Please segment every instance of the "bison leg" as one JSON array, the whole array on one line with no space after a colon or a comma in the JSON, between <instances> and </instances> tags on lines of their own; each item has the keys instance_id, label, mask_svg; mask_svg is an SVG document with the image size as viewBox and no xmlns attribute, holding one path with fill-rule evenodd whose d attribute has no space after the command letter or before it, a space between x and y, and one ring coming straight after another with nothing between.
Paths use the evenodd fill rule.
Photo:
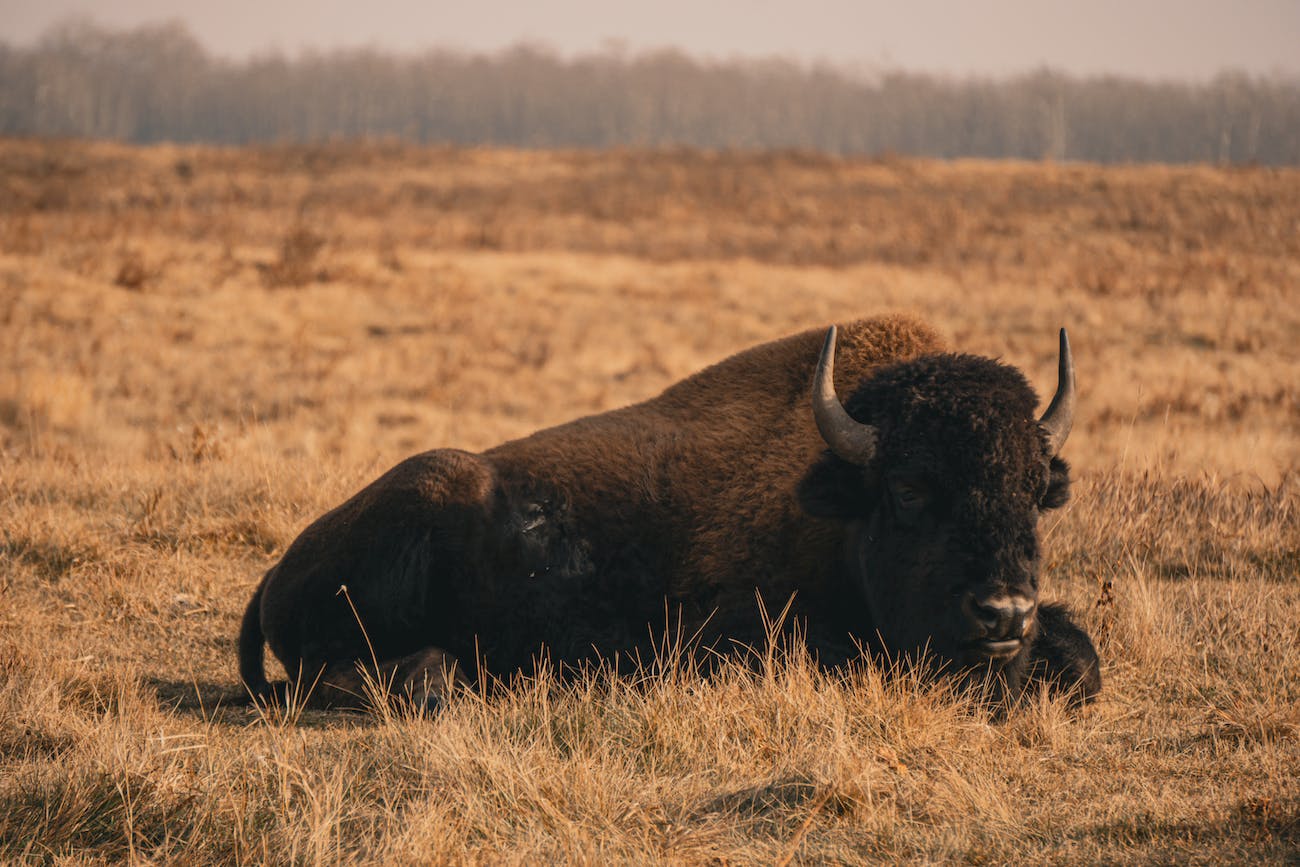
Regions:
<instances>
[{"instance_id":1,"label":"bison leg","mask_svg":"<svg viewBox=\"0 0 1300 867\"><path fill-rule=\"evenodd\" d=\"M427 648L403 657L379 661L378 665L360 660L337 661L322 665L304 666L304 675L300 680L304 692L310 689L309 705L319 707L360 710L372 708L381 701L429 710L439 708L458 686L467 686L469 682L452 655L436 648ZM318 676L308 677L306 672L319 672Z\"/></svg>"},{"instance_id":2,"label":"bison leg","mask_svg":"<svg viewBox=\"0 0 1300 867\"><path fill-rule=\"evenodd\" d=\"M1027 673L1029 684L1042 683L1052 692L1068 694L1073 704L1090 702L1101 690L1099 658L1090 636L1073 621L1067 609L1059 605L1043 605L1039 610L1040 632L1032 647Z\"/></svg>"}]
</instances>

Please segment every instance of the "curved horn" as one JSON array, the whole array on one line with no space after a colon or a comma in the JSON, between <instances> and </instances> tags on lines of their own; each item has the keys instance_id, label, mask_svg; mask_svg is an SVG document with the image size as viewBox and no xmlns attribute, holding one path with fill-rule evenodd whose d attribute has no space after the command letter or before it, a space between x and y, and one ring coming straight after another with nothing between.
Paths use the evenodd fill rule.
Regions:
<instances>
[{"instance_id":1,"label":"curved horn","mask_svg":"<svg viewBox=\"0 0 1300 867\"><path fill-rule=\"evenodd\" d=\"M875 427L855 421L844 408L837 396L834 387L834 358L837 334L837 327L832 325L828 330L816 372L813 387L813 408L815 421L822 438L834 454L855 465L866 466L873 458L876 450L877 432Z\"/></svg>"},{"instance_id":2,"label":"curved horn","mask_svg":"<svg viewBox=\"0 0 1300 867\"><path fill-rule=\"evenodd\" d=\"M1039 420L1041 426L1047 434L1049 455L1056 456L1065 444L1072 426L1075 397L1075 383L1074 370L1068 337L1065 328L1061 328L1058 370L1058 384L1056 392L1048 407Z\"/></svg>"}]
</instances>

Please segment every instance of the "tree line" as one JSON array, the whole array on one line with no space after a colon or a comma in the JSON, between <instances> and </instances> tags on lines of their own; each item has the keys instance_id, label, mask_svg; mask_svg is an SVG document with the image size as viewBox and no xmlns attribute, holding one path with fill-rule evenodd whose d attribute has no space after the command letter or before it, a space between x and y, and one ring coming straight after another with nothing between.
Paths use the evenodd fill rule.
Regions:
<instances>
[{"instance_id":1,"label":"tree line","mask_svg":"<svg viewBox=\"0 0 1300 867\"><path fill-rule=\"evenodd\" d=\"M709 148L798 148L845 154L899 153L930 156L1077 160L1300 164L1300 78L1224 73L1206 82L1148 81L1115 76L1080 78L1045 69L1005 78L956 78L898 71L862 75L837 67L780 60L705 61L671 50L632 55L616 49L570 59L528 44L487 56L436 48L413 56L354 49L233 61L213 56L181 25L172 23L115 31L84 21L59 24L30 47L0 43L0 134L107 138L142 143L164 141L232 144L362 137L396 137L426 143L531 147L690 146Z\"/></svg>"}]
</instances>

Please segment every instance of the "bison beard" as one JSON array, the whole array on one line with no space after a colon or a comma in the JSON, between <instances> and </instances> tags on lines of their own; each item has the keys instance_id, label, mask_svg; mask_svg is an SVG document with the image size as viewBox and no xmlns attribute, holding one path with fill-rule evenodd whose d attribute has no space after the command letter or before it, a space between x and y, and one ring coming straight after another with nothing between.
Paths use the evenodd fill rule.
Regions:
<instances>
[{"instance_id":1,"label":"bison beard","mask_svg":"<svg viewBox=\"0 0 1300 867\"><path fill-rule=\"evenodd\" d=\"M240 671L247 690L262 701L297 691L316 704L358 706L368 678L386 692L431 706L458 684L516 672L544 653L566 669L596 658L647 659L664 627L697 633L703 647L759 645L766 637L762 608L779 611L788 601L801 638L826 665L842 664L864 646L895 657L920 652L966 678L991 681L1015 695L1036 682L1086 701L1100 689L1097 657L1089 638L1059 605L1038 605L1038 515L1068 499L1068 466L1056 455L1070 429L1074 375L1062 333L1061 385L1043 419L1034 419L1035 393L1018 370L987 359L946 353L931 329L907 318L877 318L848 324L830 333L818 361L819 332L811 331L753 348L694 375L647 402L554 427L479 454L437 449L404 461L304 530L264 578L247 609L240 636ZM272 686L263 675L264 642L284 665L291 681Z\"/></svg>"}]
</instances>

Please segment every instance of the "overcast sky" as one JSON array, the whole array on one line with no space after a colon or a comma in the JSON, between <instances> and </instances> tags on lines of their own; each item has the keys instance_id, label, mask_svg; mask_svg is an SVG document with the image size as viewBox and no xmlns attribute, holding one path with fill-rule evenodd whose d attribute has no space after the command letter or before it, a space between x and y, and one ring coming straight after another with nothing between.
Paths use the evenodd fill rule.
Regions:
<instances>
[{"instance_id":1,"label":"overcast sky","mask_svg":"<svg viewBox=\"0 0 1300 867\"><path fill-rule=\"evenodd\" d=\"M632 51L672 46L703 57L781 56L871 68L896 67L927 72L1005 74L1046 65L1078 74L1115 73L1151 78L1207 78L1226 68L1300 75L1300 0L983 0L979 2L920 0L547 0L223 0L0 0L0 39L29 44L52 23L80 14L112 27L179 19L214 53L238 58L275 48L292 54L305 48L369 45L407 51L438 45L489 51L527 40L546 44L567 55L600 50L616 39Z\"/></svg>"}]
</instances>

